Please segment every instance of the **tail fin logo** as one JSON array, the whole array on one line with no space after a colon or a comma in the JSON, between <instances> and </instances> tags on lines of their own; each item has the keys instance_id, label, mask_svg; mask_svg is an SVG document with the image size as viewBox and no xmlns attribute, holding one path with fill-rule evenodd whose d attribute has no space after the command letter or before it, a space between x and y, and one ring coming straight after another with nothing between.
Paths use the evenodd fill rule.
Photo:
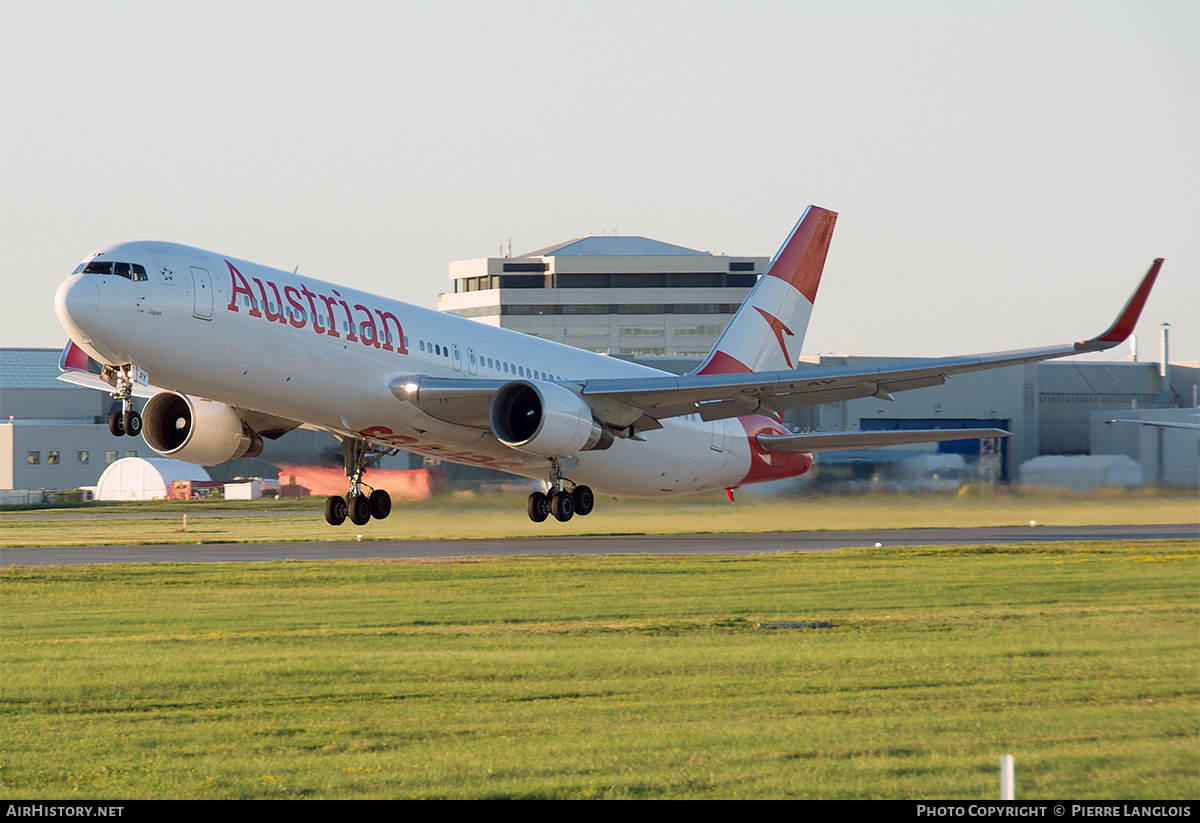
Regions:
<instances>
[{"instance_id":1,"label":"tail fin logo","mask_svg":"<svg viewBox=\"0 0 1200 823\"><path fill-rule=\"evenodd\" d=\"M783 354L785 362L790 368L792 364L788 350L784 339L784 335L791 336L795 336L791 329L776 317L761 308L755 306L756 311L766 320L775 335Z\"/></svg>"}]
</instances>

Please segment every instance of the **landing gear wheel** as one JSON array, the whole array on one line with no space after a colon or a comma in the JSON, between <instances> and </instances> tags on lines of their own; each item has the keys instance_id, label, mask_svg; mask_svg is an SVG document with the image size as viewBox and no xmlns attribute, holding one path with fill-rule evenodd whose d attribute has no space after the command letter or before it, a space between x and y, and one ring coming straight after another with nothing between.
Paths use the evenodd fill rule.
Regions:
<instances>
[{"instance_id":1,"label":"landing gear wheel","mask_svg":"<svg viewBox=\"0 0 1200 823\"><path fill-rule=\"evenodd\" d=\"M377 449L366 439L338 435L341 444L339 450L344 460L344 468L350 491L342 498L331 498L327 505L327 521L332 525L339 525L346 519L359 526L366 525L372 518L381 519L388 517L392 509L390 495L382 489L375 489L368 495L364 489L371 487L362 482L364 472L384 456L397 454L399 450L392 448Z\"/></svg>"},{"instance_id":2,"label":"landing gear wheel","mask_svg":"<svg viewBox=\"0 0 1200 823\"><path fill-rule=\"evenodd\" d=\"M332 496L327 498L325 505L325 518L330 525L339 526L344 522L348 514L348 507L345 499L337 496Z\"/></svg>"},{"instance_id":3,"label":"landing gear wheel","mask_svg":"<svg viewBox=\"0 0 1200 823\"><path fill-rule=\"evenodd\" d=\"M347 495L345 500L349 514L349 518L352 523L359 526L366 525L369 521L371 516L370 505L366 496L362 494L356 495Z\"/></svg>"},{"instance_id":4,"label":"landing gear wheel","mask_svg":"<svg viewBox=\"0 0 1200 823\"><path fill-rule=\"evenodd\" d=\"M574 488L572 495L575 513L581 516L585 516L592 511L594 503L594 496L590 487L583 485L579 485Z\"/></svg>"},{"instance_id":5,"label":"landing gear wheel","mask_svg":"<svg viewBox=\"0 0 1200 823\"><path fill-rule=\"evenodd\" d=\"M566 522L570 520L574 513L574 500L571 494L565 491L561 491L554 494L551 500L551 512L558 521L562 522Z\"/></svg>"},{"instance_id":6,"label":"landing gear wheel","mask_svg":"<svg viewBox=\"0 0 1200 823\"><path fill-rule=\"evenodd\" d=\"M536 491L529 495L527 502L527 513L530 519L534 522L543 522L547 517L550 512L550 500L544 492Z\"/></svg>"},{"instance_id":7,"label":"landing gear wheel","mask_svg":"<svg viewBox=\"0 0 1200 823\"><path fill-rule=\"evenodd\" d=\"M126 412L122 416L122 426L126 435L135 437L139 435L142 427L142 420L138 412L131 410Z\"/></svg>"},{"instance_id":8,"label":"landing gear wheel","mask_svg":"<svg viewBox=\"0 0 1200 823\"><path fill-rule=\"evenodd\" d=\"M121 412L114 412L109 416L108 425L110 432L113 436L123 436L125 433L123 415Z\"/></svg>"},{"instance_id":9,"label":"landing gear wheel","mask_svg":"<svg viewBox=\"0 0 1200 823\"><path fill-rule=\"evenodd\" d=\"M392 505L389 493L382 489L375 489L368 498L370 516L376 519L381 520L387 518L391 511Z\"/></svg>"}]
</instances>

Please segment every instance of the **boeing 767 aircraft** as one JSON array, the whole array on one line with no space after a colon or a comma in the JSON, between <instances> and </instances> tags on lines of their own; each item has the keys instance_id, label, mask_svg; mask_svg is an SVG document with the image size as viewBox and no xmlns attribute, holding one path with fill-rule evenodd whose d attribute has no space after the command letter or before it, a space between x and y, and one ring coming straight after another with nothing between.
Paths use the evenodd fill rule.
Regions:
<instances>
[{"instance_id":1,"label":"boeing 767 aircraft","mask_svg":"<svg viewBox=\"0 0 1200 823\"><path fill-rule=\"evenodd\" d=\"M547 481L547 491L529 495L527 513L533 521L590 514L595 495L651 497L725 489L801 475L810 469L817 451L1007 435L994 429L789 434L779 423L784 410L937 385L954 375L1112 348L1131 334L1163 261L1156 259L1111 328L1084 342L997 353L834 368L795 369L836 220L836 213L810 205L700 367L681 376L191 247L163 242L123 242L88 255L56 293L56 312L71 341L63 352L61 379L110 391L123 408L109 419L114 436L141 435L162 456L208 465L260 453L263 441L302 426L332 432L342 443L349 493L326 500L325 517L331 525L387 517L392 505L387 493L364 482L364 472L380 455L402 450ZM141 416L130 408L132 396L149 397ZM88 355L101 365L99 375L89 372Z\"/></svg>"}]
</instances>

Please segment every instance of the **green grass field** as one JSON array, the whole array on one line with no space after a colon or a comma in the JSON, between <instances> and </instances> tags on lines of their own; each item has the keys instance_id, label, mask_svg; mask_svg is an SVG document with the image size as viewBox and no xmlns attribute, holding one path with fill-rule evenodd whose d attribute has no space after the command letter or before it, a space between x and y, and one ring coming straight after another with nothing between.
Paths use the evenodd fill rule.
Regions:
<instances>
[{"instance_id":1,"label":"green grass field","mask_svg":"<svg viewBox=\"0 0 1200 823\"><path fill-rule=\"evenodd\" d=\"M735 533L773 531L1028 525L1031 520L1043 525L1147 523L1195 523L1200 521L1200 505L1194 492L1116 492L1085 495L1043 492L963 498L952 495L807 496L760 498L740 493L732 504L721 493L666 501L598 500L594 513L562 524L552 520L536 525L526 518L524 496L512 494L481 497L441 497L419 503L398 504L388 520L332 528L325 523L319 508L324 500L236 502L232 501L101 504L39 512L70 519L30 519L37 511L0 512L0 547L81 545L337 540L361 534L364 541L424 538L461 538L596 534ZM183 514L191 515L183 531ZM265 511L279 512L279 516L264 516ZM228 516L196 516L217 513Z\"/></svg>"},{"instance_id":2,"label":"green grass field","mask_svg":"<svg viewBox=\"0 0 1200 823\"><path fill-rule=\"evenodd\" d=\"M0 571L3 750L0 785L8 799L155 798L997 798L999 756L1015 755L1018 798L1196 798L1200 793L1200 555L1194 540L941 549L845 550L827 554L748 557L551 557L442 562L303 562L7 568ZM760 621L829 620L827 629L769 629Z\"/></svg>"}]
</instances>

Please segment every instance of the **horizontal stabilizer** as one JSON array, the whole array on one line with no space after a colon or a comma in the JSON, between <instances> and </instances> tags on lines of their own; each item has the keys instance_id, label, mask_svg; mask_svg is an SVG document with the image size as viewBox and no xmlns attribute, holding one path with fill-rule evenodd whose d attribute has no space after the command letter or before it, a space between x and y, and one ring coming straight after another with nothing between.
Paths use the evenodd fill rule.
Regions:
<instances>
[{"instance_id":1,"label":"horizontal stabilizer","mask_svg":"<svg viewBox=\"0 0 1200 823\"><path fill-rule=\"evenodd\" d=\"M765 451L779 453L807 453L855 449L970 439L987 439L1010 436L1010 432L992 428L965 429L901 430L809 433L788 435L757 435L758 443Z\"/></svg>"}]
</instances>

